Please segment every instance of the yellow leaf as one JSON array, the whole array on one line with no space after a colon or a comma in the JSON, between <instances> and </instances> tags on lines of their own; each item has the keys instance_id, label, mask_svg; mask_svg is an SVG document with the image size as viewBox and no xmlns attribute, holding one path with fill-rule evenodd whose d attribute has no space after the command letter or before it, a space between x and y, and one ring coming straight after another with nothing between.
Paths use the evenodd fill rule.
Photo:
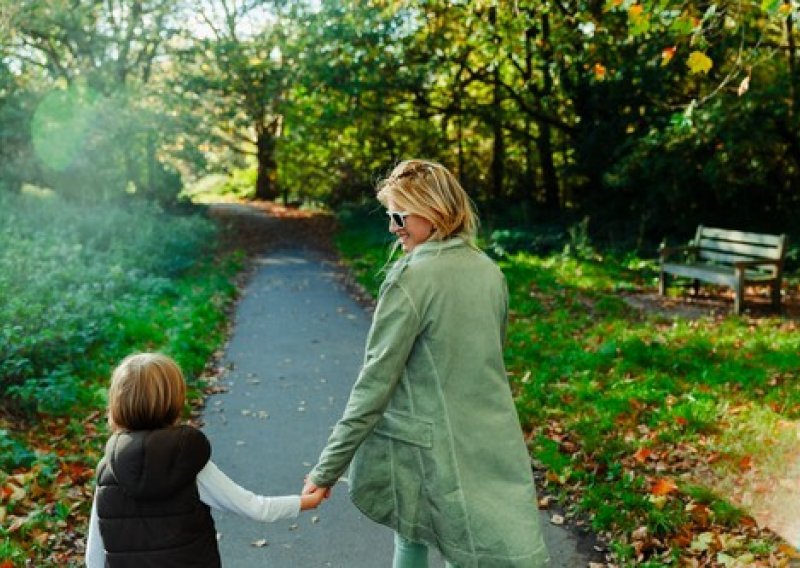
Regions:
<instances>
[{"instance_id":1,"label":"yellow leaf","mask_svg":"<svg viewBox=\"0 0 800 568\"><path fill-rule=\"evenodd\" d=\"M687 60L687 65L691 74L704 73L708 73L713 66L713 62L705 53L698 51L693 51L689 56Z\"/></svg>"}]
</instances>

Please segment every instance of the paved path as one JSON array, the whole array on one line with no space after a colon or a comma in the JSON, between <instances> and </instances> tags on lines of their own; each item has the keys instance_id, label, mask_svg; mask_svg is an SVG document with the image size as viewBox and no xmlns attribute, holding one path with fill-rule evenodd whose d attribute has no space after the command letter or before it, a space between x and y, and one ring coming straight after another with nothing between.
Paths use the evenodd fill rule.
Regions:
<instances>
[{"instance_id":1,"label":"paved path","mask_svg":"<svg viewBox=\"0 0 800 568\"><path fill-rule=\"evenodd\" d=\"M231 369L222 380L228 391L209 397L204 417L206 433L212 441L214 461L235 481L256 492L271 495L299 493L305 472L313 465L344 405L360 364L370 316L350 296L341 282L338 269L310 251L282 250L261 257L236 312L234 330L222 362ZM332 498L315 511L302 512L298 519L262 525L230 514L215 513L224 567L228 568L268 566L274 568L382 568L391 566L392 531L365 519L348 500L346 487L340 483L334 490ZM545 512L542 519L554 567L574 568L587 565L588 558L577 551L577 543L569 531L551 524ZM444 566L441 559L432 555L432 568Z\"/></svg>"}]
</instances>

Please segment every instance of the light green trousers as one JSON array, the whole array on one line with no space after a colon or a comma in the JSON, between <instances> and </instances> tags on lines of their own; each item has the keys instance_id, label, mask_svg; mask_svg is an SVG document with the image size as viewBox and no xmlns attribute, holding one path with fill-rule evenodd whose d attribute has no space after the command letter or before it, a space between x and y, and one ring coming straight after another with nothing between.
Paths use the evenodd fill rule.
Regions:
<instances>
[{"instance_id":1,"label":"light green trousers","mask_svg":"<svg viewBox=\"0 0 800 568\"><path fill-rule=\"evenodd\" d=\"M395 533L395 546L394 553L393 568L429 568L428 557L428 546L424 544L412 542ZM458 566L446 561L446 568L458 568Z\"/></svg>"}]
</instances>

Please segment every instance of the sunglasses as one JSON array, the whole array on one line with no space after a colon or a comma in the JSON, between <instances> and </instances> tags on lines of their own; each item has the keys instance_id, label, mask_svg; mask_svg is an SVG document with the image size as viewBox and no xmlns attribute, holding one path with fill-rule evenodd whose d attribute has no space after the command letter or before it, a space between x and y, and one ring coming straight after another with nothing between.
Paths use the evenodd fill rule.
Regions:
<instances>
[{"instance_id":1,"label":"sunglasses","mask_svg":"<svg viewBox=\"0 0 800 568\"><path fill-rule=\"evenodd\" d=\"M386 213L390 218L393 223L399 228L405 228L405 218L411 214L408 212L387 210Z\"/></svg>"}]
</instances>

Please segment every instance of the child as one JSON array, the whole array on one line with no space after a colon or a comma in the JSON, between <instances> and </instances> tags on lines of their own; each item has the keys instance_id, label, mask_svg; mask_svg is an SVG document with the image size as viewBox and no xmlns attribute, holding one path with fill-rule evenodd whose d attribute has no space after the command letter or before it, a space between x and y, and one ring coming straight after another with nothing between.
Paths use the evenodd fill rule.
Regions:
<instances>
[{"instance_id":1,"label":"child","mask_svg":"<svg viewBox=\"0 0 800 568\"><path fill-rule=\"evenodd\" d=\"M86 563L88 568L117 567L157 567L202 566L217 567L221 565L214 524L209 507L234 512L258 521L273 521L297 516L300 510L316 508L325 496L324 490L301 496L266 497L253 494L233 482L210 460L211 450L209 442L202 432L192 427L177 425L184 407L186 386L182 372L172 359L159 353L140 353L126 357L113 372L109 393L108 420L113 432L106 445L105 455L97 468L97 485L92 508L87 542Z\"/></svg>"}]
</instances>

